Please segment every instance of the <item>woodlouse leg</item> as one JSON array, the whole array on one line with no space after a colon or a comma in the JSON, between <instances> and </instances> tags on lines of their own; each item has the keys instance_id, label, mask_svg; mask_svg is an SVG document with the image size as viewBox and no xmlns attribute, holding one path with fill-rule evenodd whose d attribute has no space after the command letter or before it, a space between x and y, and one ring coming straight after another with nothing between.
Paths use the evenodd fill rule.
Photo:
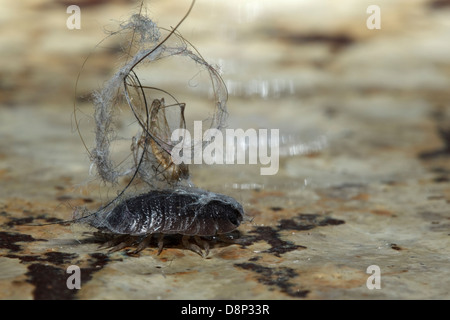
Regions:
<instances>
[{"instance_id":1,"label":"woodlouse leg","mask_svg":"<svg viewBox=\"0 0 450 320\"><path fill-rule=\"evenodd\" d=\"M121 243L127 239L128 235L123 235L115 237L110 240L105 242L99 246L99 249L104 248L110 248L116 246Z\"/></svg>"},{"instance_id":2,"label":"woodlouse leg","mask_svg":"<svg viewBox=\"0 0 450 320\"><path fill-rule=\"evenodd\" d=\"M118 244L110 249L109 252L112 253L120 250L131 245L134 241L134 239L132 237L126 236L123 241Z\"/></svg>"},{"instance_id":3,"label":"woodlouse leg","mask_svg":"<svg viewBox=\"0 0 450 320\"><path fill-rule=\"evenodd\" d=\"M163 240L164 234L160 234L158 238L158 251L157 255L160 255L161 251L162 253L163 247Z\"/></svg>"},{"instance_id":4,"label":"woodlouse leg","mask_svg":"<svg viewBox=\"0 0 450 320\"><path fill-rule=\"evenodd\" d=\"M135 251L133 251L133 254L137 254L138 253L144 249L148 246L151 240L152 236L152 234L150 234L144 238L138 245Z\"/></svg>"},{"instance_id":5,"label":"woodlouse leg","mask_svg":"<svg viewBox=\"0 0 450 320\"><path fill-rule=\"evenodd\" d=\"M206 257L203 253L201 248L198 246L189 242L190 235L183 235L182 240L183 245L187 248L203 257Z\"/></svg>"},{"instance_id":6,"label":"woodlouse leg","mask_svg":"<svg viewBox=\"0 0 450 320\"><path fill-rule=\"evenodd\" d=\"M207 257L209 254L209 243L206 241L202 239L198 236L194 236L195 241L196 241L199 246L202 246L205 251L205 253L203 257Z\"/></svg>"}]
</instances>

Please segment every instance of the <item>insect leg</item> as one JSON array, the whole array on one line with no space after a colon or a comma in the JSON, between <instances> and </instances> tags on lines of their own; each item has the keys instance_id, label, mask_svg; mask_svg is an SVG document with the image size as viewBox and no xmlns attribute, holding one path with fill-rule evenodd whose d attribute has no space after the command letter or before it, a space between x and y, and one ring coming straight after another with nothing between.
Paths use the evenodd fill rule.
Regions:
<instances>
[{"instance_id":1,"label":"insect leg","mask_svg":"<svg viewBox=\"0 0 450 320\"><path fill-rule=\"evenodd\" d=\"M199 246L202 246L205 251L204 257L207 257L209 254L209 243L207 241L203 240L198 236L194 236L195 241L196 241Z\"/></svg>"},{"instance_id":2,"label":"insect leg","mask_svg":"<svg viewBox=\"0 0 450 320\"><path fill-rule=\"evenodd\" d=\"M149 234L139 243L136 249L133 253L133 254L137 254L138 253L144 249L148 246L151 240L152 236L152 234Z\"/></svg>"},{"instance_id":3,"label":"insect leg","mask_svg":"<svg viewBox=\"0 0 450 320\"><path fill-rule=\"evenodd\" d=\"M121 236L118 244L111 248L109 251L111 253L118 251L133 244L134 240L133 238L127 235L123 236Z\"/></svg>"},{"instance_id":4,"label":"insect leg","mask_svg":"<svg viewBox=\"0 0 450 320\"><path fill-rule=\"evenodd\" d=\"M185 247L198 254L204 258L207 256L203 254L202 249L198 246L189 242L189 235L183 235L182 240L182 242Z\"/></svg>"},{"instance_id":5,"label":"insect leg","mask_svg":"<svg viewBox=\"0 0 450 320\"><path fill-rule=\"evenodd\" d=\"M158 241L158 251L157 255L160 255L161 251L162 253L163 247L164 242L163 244L163 242L164 234L160 233L162 234L159 234Z\"/></svg>"},{"instance_id":6,"label":"insect leg","mask_svg":"<svg viewBox=\"0 0 450 320\"><path fill-rule=\"evenodd\" d=\"M128 236L129 235L120 235L122 236L117 236L105 242L99 246L99 249L106 248L110 248L115 246L124 241Z\"/></svg>"}]
</instances>

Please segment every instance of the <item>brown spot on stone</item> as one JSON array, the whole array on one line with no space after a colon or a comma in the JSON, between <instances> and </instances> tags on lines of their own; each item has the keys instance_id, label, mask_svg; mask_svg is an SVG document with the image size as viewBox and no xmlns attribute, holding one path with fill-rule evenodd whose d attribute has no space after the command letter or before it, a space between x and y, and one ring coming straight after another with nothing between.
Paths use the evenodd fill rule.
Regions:
<instances>
[{"instance_id":1,"label":"brown spot on stone","mask_svg":"<svg viewBox=\"0 0 450 320\"><path fill-rule=\"evenodd\" d=\"M441 195L439 196L428 196L427 199L430 200L445 200L445 197Z\"/></svg>"},{"instance_id":2,"label":"brown spot on stone","mask_svg":"<svg viewBox=\"0 0 450 320\"><path fill-rule=\"evenodd\" d=\"M450 0L434 0L430 2L429 1L428 6L429 8L438 10L439 9L445 9L449 7L450 7Z\"/></svg>"},{"instance_id":3,"label":"brown spot on stone","mask_svg":"<svg viewBox=\"0 0 450 320\"><path fill-rule=\"evenodd\" d=\"M284 253L296 250L308 249L307 247L302 245L298 245L289 241L282 240L280 232L287 230L306 231L318 227L344 224L345 221L326 216L322 216L317 214L298 214L297 216L287 219L281 219L276 227L266 226L260 226L256 227L236 241L236 243L241 245L244 248L258 241L264 241L272 247L262 252L267 253L271 253L278 257L279 257Z\"/></svg>"},{"instance_id":4,"label":"brown spot on stone","mask_svg":"<svg viewBox=\"0 0 450 320\"><path fill-rule=\"evenodd\" d=\"M235 260L241 257L240 252L240 251L235 248L237 247L234 247L230 248L226 248L222 250L220 250L217 254L217 256L223 259L228 260Z\"/></svg>"},{"instance_id":5,"label":"brown spot on stone","mask_svg":"<svg viewBox=\"0 0 450 320\"><path fill-rule=\"evenodd\" d=\"M29 277L27 281L35 286L33 293L34 300L62 300L73 299L77 290L68 289L66 282L69 275L65 271L64 269L50 265L36 263L28 266L27 276Z\"/></svg>"},{"instance_id":6,"label":"brown spot on stone","mask_svg":"<svg viewBox=\"0 0 450 320\"><path fill-rule=\"evenodd\" d=\"M368 193L361 193L351 198L351 200L353 200L368 201L370 197L370 195Z\"/></svg>"},{"instance_id":7,"label":"brown spot on stone","mask_svg":"<svg viewBox=\"0 0 450 320\"><path fill-rule=\"evenodd\" d=\"M57 201L64 202L68 201L74 198L71 197L73 196L67 195L60 195L62 196L58 196L56 199Z\"/></svg>"},{"instance_id":8,"label":"brown spot on stone","mask_svg":"<svg viewBox=\"0 0 450 320\"><path fill-rule=\"evenodd\" d=\"M70 263L74 259L78 257L78 255L73 253L53 252L48 252L43 255L24 255L10 254L6 255L6 257L18 259L23 262L48 262L52 263L56 265L60 265Z\"/></svg>"},{"instance_id":9,"label":"brown spot on stone","mask_svg":"<svg viewBox=\"0 0 450 320\"><path fill-rule=\"evenodd\" d=\"M321 44L329 45L333 52L343 48L350 45L354 43L354 39L346 34L323 34L319 33L303 34L290 34L286 32L275 32L271 31L272 34L277 34L277 37L283 41L288 42L292 44L302 45Z\"/></svg>"},{"instance_id":10,"label":"brown spot on stone","mask_svg":"<svg viewBox=\"0 0 450 320\"><path fill-rule=\"evenodd\" d=\"M372 209L374 210L370 210L370 212L376 215L383 216L395 216L391 211L382 209Z\"/></svg>"},{"instance_id":11,"label":"brown spot on stone","mask_svg":"<svg viewBox=\"0 0 450 320\"><path fill-rule=\"evenodd\" d=\"M300 289L293 284L290 280L291 280L299 275L294 269L286 267L281 267L271 268L267 267L254 263L243 263L235 264L236 267L246 270L250 271L256 274L256 278L259 283L266 285L270 287L277 287L282 292L292 297L299 298L304 298L309 294L309 290Z\"/></svg>"},{"instance_id":12,"label":"brown spot on stone","mask_svg":"<svg viewBox=\"0 0 450 320\"><path fill-rule=\"evenodd\" d=\"M283 230L285 229L301 231L304 230L309 230L318 226L337 225L344 224L345 221L337 219L327 216L321 216L317 214L300 214L290 219L284 219L280 220L279 225L279 230Z\"/></svg>"},{"instance_id":13,"label":"brown spot on stone","mask_svg":"<svg viewBox=\"0 0 450 320\"><path fill-rule=\"evenodd\" d=\"M342 200L347 201L351 200L355 197L357 197L362 194L365 194L367 189L366 185L362 184L352 183L344 183L346 184L339 185L324 189L318 190L318 193L332 200Z\"/></svg>"},{"instance_id":14,"label":"brown spot on stone","mask_svg":"<svg viewBox=\"0 0 450 320\"><path fill-rule=\"evenodd\" d=\"M78 291L77 289L67 289L67 280L70 274L66 272L66 265L75 263L73 259L77 257L76 254L52 252L46 254L45 263L35 263L28 266L28 271L26 275L28 276L27 282L32 283L35 287L33 294L34 299L39 300L64 300L75 299ZM81 285L85 284L92 278L92 274L102 269L103 267L109 260L108 256L100 253L90 254L89 262L91 264L87 267L80 268ZM56 266L49 264L48 262L56 264Z\"/></svg>"},{"instance_id":15,"label":"brown spot on stone","mask_svg":"<svg viewBox=\"0 0 450 320\"><path fill-rule=\"evenodd\" d=\"M281 254L299 249L306 249L306 246L297 245L289 241L285 241L281 239L279 234L277 230L271 227L267 226L260 226L252 230L248 236L244 236L235 242L238 243L244 248L256 242L261 241L265 241L272 247L264 251L266 253L270 253L276 256L280 257Z\"/></svg>"},{"instance_id":16,"label":"brown spot on stone","mask_svg":"<svg viewBox=\"0 0 450 320\"><path fill-rule=\"evenodd\" d=\"M450 181L450 178L446 176L439 176L433 179L433 181L437 183L445 183Z\"/></svg>"},{"instance_id":17,"label":"brown spot on stone","mask_svg":"<svg viewBox=\"0 0 450 320\"><path fill-rule=\"evenodd\" d=\"M400 251L405 249L401 247L394 243L392 243L391 245L390 243L390 247L395 250Z\"/></svg>"},{"instance_id":18,"label":"brown spot on stone","mask_svg":"<svg viewBox=\"0 0 450 320\"><path fill-rule=\"evenodd\" d=\"M36 239L31 236L26 234L7 232L0 232L0 248L4 248L9 250L12 252L16 252L20 250L21 246L15 243L19 242L24 242L43 241L47 241L40 239Z\"/></svg>"},{"instance_id":19,"label":"brown spot on stone","mask_svg":"<svg viewBox=\"0 0 450 320\"><path fill-rule=\"evenodd\" d=\"M420 153L419 156L422 160L427 160L434 159L440 157L446 157L450 156L450 129L438 128L438 132L444 144L444 146L443 147L436 150L428 151Z\"/></svg>"},{"instance_id":20,"label":"brown spot on stone","mask_svg":"<svg viewBox=\"0 0 450 320\"><path fill-rule=\"evenodd\" d=\"M270 208L271 210L277 212L275 211L280 211L284 209L280 207L272 207Z\"/></svg>"},{"instance_id":21,"label":"brown spot on stone","mask_svg":"<svg viewBox=\"0 0 450 320\"><path fill-rule=\"evenodd\" d=\"M6 223L5 224L6 226L11 227L19 225L24 225L32 223L34 219L33 217L26 217L24 218L12 218Z\"/></svg>"}]
</instances>

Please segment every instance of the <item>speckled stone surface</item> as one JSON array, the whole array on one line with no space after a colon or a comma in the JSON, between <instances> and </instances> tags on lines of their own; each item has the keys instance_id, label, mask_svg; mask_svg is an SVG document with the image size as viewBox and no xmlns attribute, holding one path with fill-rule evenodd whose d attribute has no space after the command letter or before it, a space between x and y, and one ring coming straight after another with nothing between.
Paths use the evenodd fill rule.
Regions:
<instances>
[{"instance_id":1,"label":"speckled stone surface","mask_svg":"<svg viewBox=\"0 0 450 320\"><path fill-rule=\"evenodd\" d=\"M155 244L137 255L128 254L133 248L111 253L93 240L90 229L75 225L34 225L71 219L75 206L100 207L108 191L100 191L95 177L89 175L90 160L73 126L74 83L85 57L103 36L103 27L116 25L135 11L139 4L126 1L80 1L82 15L81 30L67 30L67 1L40 0L4 3L0 15L0 235L0 299L450 299L450 2L437 0L391 1L199 1L180 31L198 48L206 60L219 64L229 91L229 128L278 128L283 137L279 172L273 176L259 176L259 165L191 166L193 182L199 187L232 196L242 203L251 220L240 226L240 238L234 243L212 243L207 260L176 242L170 242L158 257ZM153 1L148 9L160 26L174 26L188 6L188 1ZM93 61L88 72L106 74L118 65L112 52ZM366 29L366 8L373 3L381 8L381 30ZM81 290L68 290L66 283L70 264L81 267ZM367 268L373 264L380 268L381 289L369 290ZM99 87L99 82L87 80L80 84L80 97ZM82 128L87 144L92 146L92 128L87 120ZM85 96L77 101L88 119L92 109ZM172 85L163 74L155 73L155 83L162 88ZM314 145L314 141L322 141L319 148L303 153L301 148Z\"/></svg>"}]
</instances>

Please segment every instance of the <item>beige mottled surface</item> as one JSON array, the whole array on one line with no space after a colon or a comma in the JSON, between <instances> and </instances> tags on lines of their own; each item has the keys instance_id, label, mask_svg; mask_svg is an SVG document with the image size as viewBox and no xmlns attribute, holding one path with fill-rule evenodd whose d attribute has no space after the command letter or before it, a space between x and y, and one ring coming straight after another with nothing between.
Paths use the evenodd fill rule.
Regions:
<instances>
[{"instance_id":1,"label":"beige mottled surface","mask_svg":"<svg viewBox=\"0 0 450 320\"><path fill-rule=\"evenodd\" d=\"M196 46L207 60L219 65L229 89L230 128L278 128L284 139L279 173L274 176L259 176L259 166L192 166L192 179L198 187L231 195L241 202L253 220L242 225L239 243L215 245L206 260L176 244L169 245L158 257L154 246L133 257L125 251L110 253L93 242L87 228L55 225L37 227L32 225L71 218L74 207L86 205L96 209L109 193L98 190L98 179L89 175L90 162L73 126L73 87L84 58L103 37L103 26L112 28L135 11L139 4L127 1L82 1L82 30L67 30L66 1L1 1L0 20L0 299L449 299L450 279L450 5L448 1L242 1L199 1L180 30ZM79 107L86 113L82 129L88 145L92 147L92 124L88 120L92 111L86 95L101 84L118 63L113 52L93 57L86 79L80 85ZM160 26L174 26L186 9L189 1L152 1L147 10ZM372 3L381 6L381 30L366 29L367 7ZM66 284L68 265L81 267L81 290L68 290ZM366 285L368 266L377 264L381 271L381 289L369 290ZM177 84L170 80L171 70L153 74L155 85L177 91ZM318 152L296 154L301 147L313 145L315 140L324 142ZM200 103L195 95L187 106Z\"/></svg>"}]
</instances>

